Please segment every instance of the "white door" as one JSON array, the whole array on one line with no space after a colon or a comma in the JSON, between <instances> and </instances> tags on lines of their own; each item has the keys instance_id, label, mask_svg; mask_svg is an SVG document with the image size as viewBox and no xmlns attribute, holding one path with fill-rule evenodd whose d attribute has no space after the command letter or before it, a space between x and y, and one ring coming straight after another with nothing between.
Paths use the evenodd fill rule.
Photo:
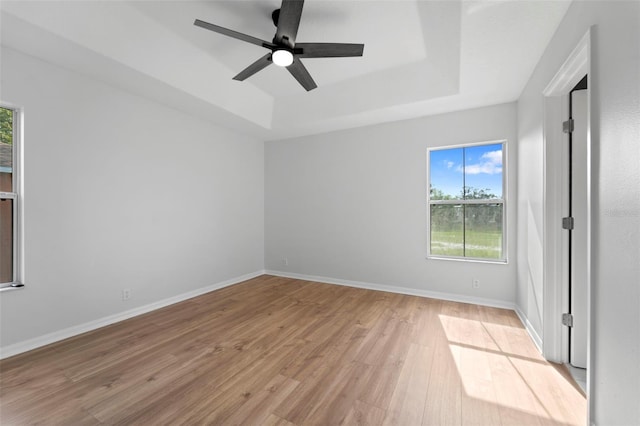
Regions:
<instances>
[{"instance_id":1,"label":"white door","mask_svg":"<svg viewBox=\"0 0 640 426\"><path fill-rule=\"evenodd\" d=\"M587 314L588 257L587 218L588 209L587 194L587 185L588 181L587 172L588 159L587 152L588 131L587 118L587 90L576 90L571 93L571 114L574 121L574 129L571 135L571 153L570 157L571 165L571 215L574 219L574 226L570 238L570 310L573 317L573 326L570 330L570 364L576 367L587 368L587 335L588 331Z\"/></svg>"}]
</instances>

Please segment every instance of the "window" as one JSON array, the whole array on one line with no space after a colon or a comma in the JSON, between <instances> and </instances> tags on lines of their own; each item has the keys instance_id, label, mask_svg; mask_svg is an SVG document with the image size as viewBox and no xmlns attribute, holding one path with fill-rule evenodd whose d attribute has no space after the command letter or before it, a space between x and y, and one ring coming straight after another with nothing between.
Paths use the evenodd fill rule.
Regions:
<instances>
[{"instance_id":1,"label":"window","mask_svg":"<svg viewBox=\"0 0 640 426\"><path fill-rule=\"evenodd\" d=\"M428 150L428 177L429 181L428 206L429 225L428 252L430 257L482 260L506 262L505 237L505 175L504 171L506 142L494 142L461 146L443 149L439 148Z\"/></svg>"},{"instance_id":2,"label":"window","mask_svg":"<svg viewBox=\"0 0 640 426\"><path fill-rule=\"evenodd\" d=\"M19 144L18 130L20 113L15 109L0 106L0 287L5 287L19 282L18 269L18 207L19 203L17 163Z\"/></svg>"}]
</instances>

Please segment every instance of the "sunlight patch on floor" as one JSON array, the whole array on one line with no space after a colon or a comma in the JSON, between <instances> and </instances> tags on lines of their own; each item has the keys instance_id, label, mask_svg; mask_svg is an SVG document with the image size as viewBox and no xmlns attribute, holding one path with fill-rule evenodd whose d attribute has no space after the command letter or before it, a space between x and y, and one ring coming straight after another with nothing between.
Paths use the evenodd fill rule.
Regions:
<instances>
[{"instance_id":1,"label":"sunlight patch on floor","mask_svg":"<svg viewBox=\"0 0 640 426\"><path fill-rule=\"evenodd\" d=\"M494 404L498 406L502 423L518 423L530 416L536 416L559 424L584 424L586 420L586 400L564 376L552 365L544 360L533 344L523 328L512 326L450 316L440 314L439 318L449 343L449 349L459 374L466 396ZM584 413L584 418L576 423L572 416L576 409Z\"/></svg>"}]
</instances>

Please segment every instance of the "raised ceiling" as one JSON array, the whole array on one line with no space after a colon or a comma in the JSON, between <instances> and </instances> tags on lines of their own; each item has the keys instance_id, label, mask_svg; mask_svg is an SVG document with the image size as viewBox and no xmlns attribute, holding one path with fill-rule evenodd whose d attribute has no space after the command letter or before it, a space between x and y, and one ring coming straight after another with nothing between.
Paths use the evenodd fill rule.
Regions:
<instances>
[{"instance_id":1,"label":"raised ceiling","mask_svg":"<svg viewBox=\"0 0 640 426\"><path fill-rule=\"evenodd\" d=\"M306 93L287 71L272 65L244 82L233 81L231 77L267 52L263 48L226 37L194 26L196 18L268 40L272 39L275 32L270 13L279 7L279 1L137 1L1 1L2 45L22 51L167 104L173 107L266 140L316 133L512 101L517 99L568 7L570 1L458 1L362 0L344 1L306 0L297 39L301 42L365 43L363 58L328 58L303 60L318 85L318 89Z\"/></svg>"}]
</instances>

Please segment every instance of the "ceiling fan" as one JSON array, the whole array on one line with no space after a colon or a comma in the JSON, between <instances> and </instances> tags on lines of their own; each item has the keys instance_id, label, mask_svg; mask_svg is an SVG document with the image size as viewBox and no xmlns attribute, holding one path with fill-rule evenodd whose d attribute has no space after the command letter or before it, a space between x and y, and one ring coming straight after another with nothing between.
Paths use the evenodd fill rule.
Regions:
<instances>
[{"instance_id":1,"label":"ceiling fan","mask_svg":"<svg viewBox=\"0 0 640 426\"><path fill-rule=\"evenodd\" d=\"M273 11L272 18L277 30L272 42L265 41L245 34L196 19L194 25L234 38L263 47L271 51L250 65L235 76L234 80L242 81L273 63L286 68L301 85L308 91L313 90L317 85L299 58L355 57L363 54L364 44L336 43L297 43L296 38L303 8L304 0L282 0L281 8Z\"/></svg>"}]
</instances>

